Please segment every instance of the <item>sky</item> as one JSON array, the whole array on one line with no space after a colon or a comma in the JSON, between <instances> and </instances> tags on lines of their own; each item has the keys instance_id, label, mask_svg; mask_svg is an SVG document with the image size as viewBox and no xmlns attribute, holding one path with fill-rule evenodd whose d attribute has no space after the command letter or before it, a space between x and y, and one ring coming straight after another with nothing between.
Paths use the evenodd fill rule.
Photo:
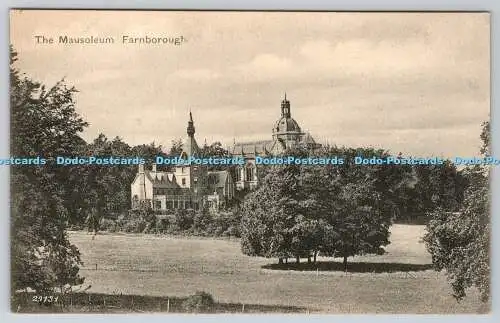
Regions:
<instances>
[{"instance_id":1,"label":"sky","mask_svg":"<svg viewBox=\"0 0 500 323\"><path fill-rule=\"evenodd\" d=\"M490 119L490 16L486 13L377 13L293 12L179 12L157 11L25 11L11 11L10 40L18 54L17 68L33 78L51 86L64 77L67 83L77 88L76 109L90 125L82 135L88 142L103 132L109 139L118 136L131 145L155 142L169 149L172 140L185 137L189 111L193 114L199 144L220 141L226 146L245 141L271 139L273 125L280 116L280 104L285 92L291 104L292 117L319 142L352 147L369 146L415 156L479 156L481 123ZM122 44L123 35L131 37L184 37L182 44ZM114 44L60 44L58 38L66 35L70 37L113 37ZM35 36L53 37L53 44L38 43Z\"/></svg>"}]
</instances>

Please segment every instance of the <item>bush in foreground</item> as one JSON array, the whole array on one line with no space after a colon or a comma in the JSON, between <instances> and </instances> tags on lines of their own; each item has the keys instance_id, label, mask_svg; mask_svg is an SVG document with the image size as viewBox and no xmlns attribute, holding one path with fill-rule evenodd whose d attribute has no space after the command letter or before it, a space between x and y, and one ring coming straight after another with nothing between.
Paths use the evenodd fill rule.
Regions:
<instances>
[{"instance_id":1,"label":"bush in foreground","mask_svg":"<svg viewBox=\"0 0 500 323\"><path fill-rule=\"evenodd\" d=\"M192 312L196 313L205 312L212 312L215 303L212 296L208 293L202 291L198 291L193 295L189 296L186 300L183 301L182 305L183 309L187 312Z\"/></svg>"}]
</instances>

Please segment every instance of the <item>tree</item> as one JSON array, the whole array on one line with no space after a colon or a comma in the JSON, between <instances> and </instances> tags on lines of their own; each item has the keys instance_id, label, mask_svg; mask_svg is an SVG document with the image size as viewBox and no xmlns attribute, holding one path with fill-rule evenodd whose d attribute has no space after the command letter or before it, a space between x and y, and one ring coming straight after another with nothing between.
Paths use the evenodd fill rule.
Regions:
<instances>
[{"instance_id":1,"label":"tree","mask_svg":"<svg viewBox=\"0 0 500 323\"><path fill-rule=\"evenodd\" d=\"M486 156L490 156L490 146L491 144L490 140L491 134L490 129L490 125L489 121L487 121L482 124L482 131L480 137L482 142L482 146L480 152L482 155Z\"/></svg>"},{"instance_id":2,"label":"tree","mask_svg":"<svg viewBox=\"0 0 500 323\"><path fill-rule=\"evenodd\" d=\"M353 161L355 156L375 156L381 158L388 156L387 152L379 150L357 148L359 149L335 148L329 152L330 156L334 151L337 156L343 156L344 164L335 166L321 167L316 178L312 183L317 189L323 191L317 203L321 203L321 209L322 218L325 223L323 241L319 249L323 254L343 258L344 270L347 270L347 263L348 257L366 254L380 254L384 253L383 247L389 244L389 228L392 223L393 216L392 209L394 197L392 188L396 186L401 179L397 176L392 177L387 174L387 166L381 165L356 165Z\"/></svg>"},{"instance_id":3,"label":"tree","mask_svg":"<svg viewBox=\"0 0 500 323\"><path fill-rule=\"evenodd\" d=\"M294 165L275 165L271 170L260 187L246 196L241 211L242 216L241 225L241 247L244 254L255 256L275 257L279 259L295 256L298 262L305 250L301 249L302 240L297 236L298 226L305 218L300 216L299 196L300 168Z\"/></svg>"},{"instance_id":4,"label":"tree","mask_svg":"<svg viewBox=\"0 0 500 323\"><path fill-rule=\"evenodd\" d=\"M473 286L479 289L482 301L487 302L490 296L490 238L491 228L489 208L490 202L489 179L489 170L486 166L476 165L468 168L464 171L469 183L465 193L465 197L458 212L453 212L440 208L430 214L431 219L426 228L427 232L424 238L427 248L431 255L434 268L439 271L445 270L452 286L454 296L459 300L466 296L466 290ZM483 141L482 153L487 154L489 150L489 124L484 122L481 137Z\"/></svg>"},{"instance_id":5,"label":"tree","mask_svg":"<svg viewBox=\"0 0 500 323\"><path fill-rule=\"evenodd\" d=\"M415 185L410 189L413 197L407 205L407 211L412 213L425 214L433 211L439 208L446 209L452 211L457 211L464 197L464 192L466 184L466 180L450 160L445 160L443 164L439 165L413 165L415 176Z\"/></svg>"},{"instance_id":6,"label":"tree","mask_svg":"<svg viewBox=\"0 0 500 323\"><path fill-rule=\"evenodd\" d=\"M324 156L343 156L346 162L342 165L277 165L270 168L261 186L246 197L242 209L241 237L242 249L245 254L281 258L296 257L297 262L303 257L316 256L317 252L321 252L325 255L344 258L344 268L347 269L347 257L368 253L381 254L384 246L389 244L389 227L392 222L392 213L388 211L392 205L391 196L388 191L396 180L388 179L387 174L380 174L384 168L370 165L355 165L352 161L356 155L370 156L375 155L383 156L385 152L368 149L343 149L333 148L323 151ZM308 152L300 149L285 153L299 158L307 157Z\"/></svg>"},{"instance_id":7,"label":"tree","mask_svg":"<svg viewBox=\"0 0 500 323\"><path fill-rule=\"evenodd\" d=\"M68 217L68 204L71 202L65 199L72 185L68 180L68 169L49 164L43 166L23 165L11 165L11 282L12 292L30 287L40 291L44 291L67 284L80 284L83 280L78 274L78 268L82 264L78 249L68 241L65 228ZM10 83L11 127L11 156L39 156L48 160L58 155L72 155L77 153L80 146L84 143L79 134L87 124L75 111L73 98L76 88L67 87L63 80L48 89L43 84L34 81L19 72L14 66L18 55L11 47L10 56Z\"/></svg>"},{"instance_id":8,"label":"tree","mask_svg":"<svg viewBox=\"0 0 500 323\"><path fill-rule=\"evenodd\" d=\"M202 148L202 156L207 158L211 157L216 158L231 158L231 154L229 153L227 149L223 148L221 142L215 142L207 146L206 142ZM208 171L223 170L229 170L231 173L234 172L234 165L208 165Z\"/></svg>"},{"instance_id":9,"label":"tree","mask_svg":"<svg viewBox=\"0 0 500 323\"><path fill-rule=\"evenodd\" d=\"M156 156L160 156L165 157L168 155L163 152L163 148L161 145L157 145L153 142L149 144L144 144L132 147L131 150L131 156L136 157L141 157L145 159L147 163L151 162L154 162Z\"/></svg>"},{"instance_id":10,"label":"tree","mask_svg":"<svg viewBox=\"0 0 500 323\"><path fill-rule=\"evenodd\" d=\"M176 157L180 156L181 152L182 154L183 144L182 139L175 139L177 140L172 140L172 145L169 151L169 156Z\"/></svg>"}]
</instances>

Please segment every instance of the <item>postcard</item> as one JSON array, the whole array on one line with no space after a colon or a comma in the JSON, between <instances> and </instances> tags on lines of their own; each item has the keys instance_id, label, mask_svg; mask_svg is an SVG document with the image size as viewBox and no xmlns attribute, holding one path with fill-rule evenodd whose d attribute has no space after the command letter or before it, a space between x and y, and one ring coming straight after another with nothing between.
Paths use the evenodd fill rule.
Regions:
<instances>
[{"instance_id":1,"label":"postcard","mask_svg":"<svg viewBox=\"0 0 500 323\"><path fill-rule=\"evenodd\" d=\"M18 313L128 313L453 314L484 314L490 312L490 203L489 170L500 162L490 151L490 14L481 12L380 12L63 10L11 9L10 14L10 74L11 156L0 156L0 167L11 168L11 311Z\"/></svg>"}]
</instances>

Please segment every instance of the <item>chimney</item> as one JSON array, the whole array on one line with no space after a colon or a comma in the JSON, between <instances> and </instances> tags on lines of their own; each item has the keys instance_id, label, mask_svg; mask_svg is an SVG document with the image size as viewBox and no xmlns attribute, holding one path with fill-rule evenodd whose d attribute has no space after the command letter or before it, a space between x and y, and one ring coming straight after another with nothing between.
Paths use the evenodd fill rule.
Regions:
<instances>
[{"instance_id":1,"label":"chimney","mask_svg":"<svg viewBox=\"0 0 500 323\"><path fill-rule=\"evenodd\" d=\"M139 174L144 174L144 164L140 164L138 165L139 169L138 167L139 171Z\"/></svg>"},{"instance_id":2,"label":"chimney","mask_svg":"<svg viewBox=\"0 0 500 323\"><path fill-rule=\"evenodd\" d=\"M157 167L156 163L153 163L152 166L152 172L155 173L157 172Z\"/></svg>"}]
</instances>

